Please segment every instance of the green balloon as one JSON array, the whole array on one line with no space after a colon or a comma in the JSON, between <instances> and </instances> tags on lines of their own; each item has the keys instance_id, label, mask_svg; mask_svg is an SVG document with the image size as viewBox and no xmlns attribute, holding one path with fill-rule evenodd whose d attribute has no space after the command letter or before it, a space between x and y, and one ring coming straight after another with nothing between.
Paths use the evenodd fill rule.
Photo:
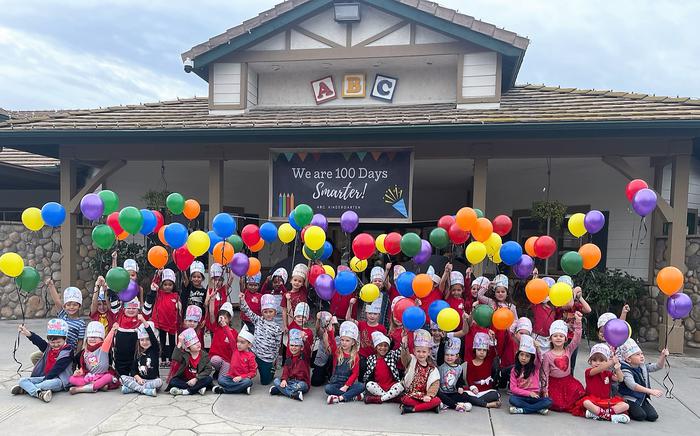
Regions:
<instances>
[{"instance_id":1,"label":"green balloon","mask_svg":"<svg viewBox=\"0 0 700 436\"><path fill-rule=\"evenodd\" d=\"M182 213L184 209L185 203L185 199L181 194L177 193L171 193L166 200L166 205L169 211L174 215L178 215Z\"/></svg>"},{"instance_id":2,"label":"green balloon","mask_svg":"<svg viewBox=\"0 0 700 436\"><path fill-rule=\"evenodd\" d=\"M305 204L299 204L294 210L294 221L302 228L310 224L313 217L313 211L311 207Z\"/></svg>"},{"instance_id":3,"label":"green balloon","mask_svg":"<svg viewBox=\"0 0 700 436\"><path fill-rule=\"evenodd\" d=\"M477 218L483 218L485 216L483 211L477 208L473 208L477 216Z\"/></svg>"},{"instance_id":4,"label":"green balloon","mask_svg":"<svg viewBox=\"0 0 700 436\"><path fill-rule=\"evenodd\" d=\"M409 232L402 236L400 242L400 246L401 250L405 255L409 257L413 257L420 253L421 247L421 240L419 236L415 233Z\"/></svg>"},{"instance_id":5,"label":"green balloon","mask_svg":"<svg viewBox=\"0 0 700 436\"><path fill-rule=\"evenodd\" d=\"M22 272L19 276L15 278L16 283L20 290L27 292L33 292L37 287L40 281L40 276L34 267L25 266Z\"/></svg>"},{"instance_id":6,"label":"green balloon","mask_svg":"<svg viewBox=\"0 0 700 436\"><path fill-rule=\"evenodd\" d=\"M320 249L315 251L310 249L305 245L303 247L304 254L312 260L316 260L320 259L323 254L324 250L323 247Z\"/></svg>"},{"instance_id":7,"label":"green balloon","mask_svg":"<svg viewBox=\"0 0 700 436\"><path fill-rule=\"evenodd\" d=\"M112 228L105 224L100 224L95 227L92 232L92 239L95 246L100 249L105 250L110 249L113 245L115 241L116 236Z\"/></svg>"},{"instance_id":8,"label":"green balloon","mask_svg":"<svg viewBox=\"0 0 700 436\"><path fill-rule=\"evenodd\" d=\"M244 244L241 237L236 234L232 234L227 240L234 248L234 252L239 252L243 250Z\"/></svg>"},{"instance_id":9,"label":"green balloon","mask_svg":"<svg viewBox=\"0 0 700 436\"><path fill-rule=\"evenodd\" d=\"M429 238L429 242L435 247L439 249L446 247L449 243L449 239L447 231L441 227L437 227L430 232Z\"/></svg>"},{"instance_id":10,"label":"green balloon","mask_svg":"<svg viewBox=\"0 0 700 436\"><path fill-rule=\"evenodd\" d=\"M484 328L489 328L492 323L492 318L494 311L490 306L483 304L479 304L473 309L472 316L475 322L480 326Z\"/></svg>"},{"instance_id":11,"label":"green balloon","mask_svg":"<svg viewBox=\"0 0 700 436\"><path fill-rule=\"evenodd\" d=\"M98 193L98 195L103 202L104 206L103 216L107 216L112 213L116 211L119 207L119 199L116 193L110 190L103 190Z\"/></svg>"},{"instance_id":12,"label":"green balloon","mask_svg":"<svg viewBox=\"0 0 700 436\"><path fill-rule=\"evenodd\" d=\"M143 224L143 217L141 214L140 210L133 206L129 206L122 209L119 214L118 219L120 226L131 235L137 234L141 228Z\"/></svg>"},{"instance_id":13,"label":"green balloon","mask_svg":"<svg viewBox=\"0 0 700 436\"><path fill-rule=\"evenodd\" d=\"M583 260L581 255L577 252L573 251L569 251L563 255L560 262L562 270L569 275L574 275L578 273L582 270L583 266Z\"/></svg>"},{"instance_id":14,"label":"green balloon","mask_svg":"<svg viewBox=\"0 0 700 436\"><path fill-rule=\"evenodd\" d=\"M115 267L110 269L107 273L105 278L107 284L110 289L116 292L120 292L128 287L130 280L130 276L128 272L123 268L119 267Z\"/></svg>"}]
</instances>

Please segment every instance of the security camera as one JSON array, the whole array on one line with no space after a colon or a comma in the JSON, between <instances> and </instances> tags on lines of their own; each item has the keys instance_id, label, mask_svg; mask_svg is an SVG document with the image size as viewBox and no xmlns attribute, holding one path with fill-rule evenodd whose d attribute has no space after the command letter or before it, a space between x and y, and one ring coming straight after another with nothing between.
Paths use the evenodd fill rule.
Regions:
<instances>
[{"instance_id":1,"label":"security camera","mask_svg":"<svg viewBox=\"0 0 700 436\"><path fill-rule=\"evenodd\" d=\"M191 58L186 58L184 62L184 70L186 73L190 73L193 69L194 67L194 63Z\"/></svg>"}]
</instances>

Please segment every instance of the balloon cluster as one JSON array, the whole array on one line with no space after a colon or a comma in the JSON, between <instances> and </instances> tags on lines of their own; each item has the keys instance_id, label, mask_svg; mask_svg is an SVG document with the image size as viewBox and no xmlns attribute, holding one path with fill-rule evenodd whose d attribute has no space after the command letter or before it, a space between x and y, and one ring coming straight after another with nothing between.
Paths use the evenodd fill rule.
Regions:
<instances>
[{"instance_id":1,"label":"balloon cluster","mask_svg":"<svg viewBox=\"0 0 700 436\"><path fill-rule=\"evenodd\" d=\"M0 272L15 279L18 290L29 292L33 292L37 287L40 281L40 276L37 270L33 267L25 265L24 261L20 255L14 252L8 252L0 255Z\"/></svg>"},{"instance_id":2,"label":"balloon cluster","mask_svg":"<svg viewBox=\"0 0 700 436\"><path fill-rule=\"evenodd\" d=\"M535 278L527 282L525 289L527 299L534 304L539 304L545 302L548 298L555 307L561 307L570 302L573 297L573 289L569 283L573 280L568 276L562 276L556 281L549 277L539 278Z\"/></svg>"},{"instance_id":3,"label":"balloon cluster","mask_svg":"<svg viewBox=\"0 0 700 436\"><path fill-rule=\"evenodd\" d=\"M21 221L26 228L31 231L39 231L46 225L53 227L58 227L65 221L66 215L66 210L61 204L54 202L47 202L40 209L36 207L29 207L22 212Z\"/></svg>"},{"instance_id":4,"label":"balloon cluster","mask_svg":"<svg viewBox=\"0 0 700 436\"><path fill-rule=\"evenodd\" d=\"M642 217L645 217L652 213L657 204L657 194L651 189L649 189L648 185L644 180L638 179L634 179L627 184L626 189L626 195L631 204L634 211Z\"/></svg>"},{"instance_id":5,"label":"balloon cluster","mask_svg":"<svg viewBox=\"0 0 700 436\"><path fill-rule=\"evenodd\" d=\"M692 301L690 297L681 291L684 285L684 277L682 272L677 267L669 266L662 269L657 273L656 280L657 287L666 295L669 297L666 303L666 308L669 316L674 320L684 318L688 316L692 309Z\"/></svg>"}]
</instances>

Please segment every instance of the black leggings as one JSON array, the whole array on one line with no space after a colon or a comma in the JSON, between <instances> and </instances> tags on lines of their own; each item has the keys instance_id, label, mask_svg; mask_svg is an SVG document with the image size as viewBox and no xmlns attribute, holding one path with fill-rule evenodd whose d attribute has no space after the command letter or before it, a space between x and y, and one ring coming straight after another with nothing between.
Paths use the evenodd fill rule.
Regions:
<instances>
[{"instance_id":1,"label":"black leggings","mask_svg":"<svg viewBox=\"0 0 700 436\"><path fill-rule=\"evenodd\" d=\"M137 332L124 332L118 330L115 335L113 348L114 352L114 366L116 371L119 376L126 375L130 375L130 371L135 357L137 342Z\"/></svg>"},{"instance_id":2,"label":"black leggings","mask_svg":"<svg viewBox=\"0 0 700 436\"><path fill-rule=\"evenodd\" d=\"M208 387L213 384L213 379L210 375L197 379L197 383L193 386L189 386L184 378L177 377L171 378L168 388L174 387L185 390L188 390L190 394L198 393L199 389Z\"/></svg>"},{"instance_id":3,"label":"black leggings","mask_svg":"<svg viewBox=\"0 0 700 436\"><path fill-rule=\"evenodd\" d=\"M158 330L160 346L161 354L161 362L170 361L175 345L175 334L170 334L163 330Z\"/></svg>"},{"instance_id":4,"label":"black leggings","mask_svg":"<svg viewBox=\"0 0 700 436\"><path fill-rule=\"evenodd\" d=\"M459 394L458 392L449 393L445 393L441 391L438 391L438 396L444 405L451 409L455 409L458 402L459 403L463 403L470 402L469 397L466 393Z\"/></svg>"},{"instance_id":5,"label":"black leggings","mask_svg":"<svg viewBox=\"0 0 700 436\"><path fill-rule=\"evenodd\" d=\"M468 402L475 406L483 407L487 407L487 404L499 400L500 396L498 392L494 390L492 390L478 397L470 395L466 395Z\"/></svg>"},{"instance_id":6,"label":"black leggings","mask_svg":"<svg viewBox=\"0 0 700 436\"><path fill-rule=\"evenodd\" d=\"M637 421L655 421L658 419L658 415L655 409L648 400L649 399L645 399L640 406L635 402L627 401L629 408L628 412L631 419Z\"/></svg>"},{"instance_id":7,"label":"black leggings","mask_svg":"<svg viewBox=\"0 0 700 436\"><path fill-rule=\"evenodd\" d=\"M319 366L313 365L313 368L311 376L311 385L315 387L324 386L328 381L330 374L332 370L332 358L329 357L327 363L323 366Z\"/></svg>"}]
</instances>

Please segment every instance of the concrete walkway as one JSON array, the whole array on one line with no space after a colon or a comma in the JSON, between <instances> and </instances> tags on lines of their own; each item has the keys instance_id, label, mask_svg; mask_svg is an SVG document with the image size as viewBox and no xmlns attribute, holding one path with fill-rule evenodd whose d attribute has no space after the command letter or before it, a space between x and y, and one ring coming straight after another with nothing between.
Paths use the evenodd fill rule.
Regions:
<instances>
[{"instance_id":1,"label":"concrete walkway","mask_svg":"<svg viewBox=\"0 0 700 436\"><path fill-rule=\"evenodd\" d=\"M552 435L556 434L587 435L597 432L625 435L697 434L700 422L700 358L671 356L671 375L675 384L673 399L660 398L653 401L661 418L655 423L632 423L625 425L589 421L566 414L552 413L548 416L532 415L511 416L508 412L506 397L500 410L476 408L466 414L447 410L438 415L428 413L400 416L397 405L366 405L357 403L326 405L322 388L313 388L302 403L281 397L269 397L266 387L254 386L252 395L215 395L210 392L203 396L173 397L166 393L160 393L157 398L122 394L118 391L71 396L66 393L56 394L50 405L26 396L12 396L8 391L18 378L12 354L17 321L1 321L0 326L0 344L7 352L0 355L0 426L14 433L29 434L41 432L99 435L195 435L218 434L265 435L288 434L308 436L320 435L411 434L457 435L467 433L471 435ZM22 336L17 356L24 364L23 375L29 372L28 362L33 346ZM576 374L580 379L586 366L587 347L585 343L580 351ZM44 333L46 321L34 320L27 323L31 330ZM660 388L666 370L653 373L654 387ZM657 353L651 349L646 353L650 359L656 359Z\"/></svg>"}]
</instances>

